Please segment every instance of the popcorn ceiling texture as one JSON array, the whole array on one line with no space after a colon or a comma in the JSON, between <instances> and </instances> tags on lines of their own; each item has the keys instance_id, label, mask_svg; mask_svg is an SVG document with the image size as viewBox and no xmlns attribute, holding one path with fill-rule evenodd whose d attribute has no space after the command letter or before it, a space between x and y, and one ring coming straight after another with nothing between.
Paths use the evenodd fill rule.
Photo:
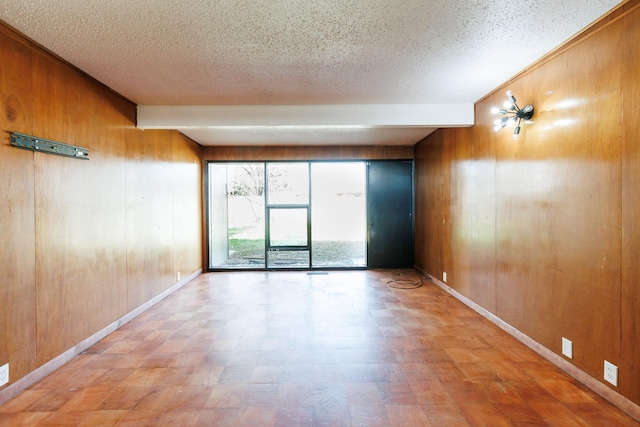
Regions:
<instances>
[{"instance_id":1,"label":"popcorn ceiling texture","mask_svg":"<svg viewBox=\"0 0 640 427\"><path fill-rule=\"evenodd\" d=\"M0 2L0 19L139 105L317 105L350 104L472 104L622 2L615 0L323 0L7 0ZM204 145L238 145L280 143L413 145L434 129L387 129L312 131L177 129Z\"/></svg>"},{"instance_id":2,"label":"popcorn ceiling texture","mask_svg":"<svg viewBox=\"0 0 640 427\"><path fill-rule=\"evenodd\" d=\"M501 0L322 0L213 1L209 0L26 0L1 2L0 19L4 21L138 104L342 104L473 102L579 31L620 2L613 0L516 0L508 2Z\"/></svg>"}]
</instances>

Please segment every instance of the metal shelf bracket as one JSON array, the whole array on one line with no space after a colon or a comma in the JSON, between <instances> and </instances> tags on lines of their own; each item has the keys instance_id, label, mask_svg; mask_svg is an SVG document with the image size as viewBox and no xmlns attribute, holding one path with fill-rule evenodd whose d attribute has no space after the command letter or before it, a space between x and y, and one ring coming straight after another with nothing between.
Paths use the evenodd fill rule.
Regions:
<instances>
[{"instance_id":1,"label":"metal shelf bracket","mask_svg":"<svg viewBox=\"0 0 640 427\"><path fill-rule=\"evenodd\" d=\"M89 150L86 148L62 143L42 138L35 137L15 132L11 133L11 145L20 148L40 152L85 160L89 160Z\"/></svg>"}]
</instances>

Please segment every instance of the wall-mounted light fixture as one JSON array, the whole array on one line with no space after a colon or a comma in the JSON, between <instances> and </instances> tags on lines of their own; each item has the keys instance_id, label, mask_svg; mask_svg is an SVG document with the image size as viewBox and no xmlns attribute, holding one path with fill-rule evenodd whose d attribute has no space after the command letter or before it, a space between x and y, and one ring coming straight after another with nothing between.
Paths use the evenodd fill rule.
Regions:
<instances>
[{"instance_id":1,"label":"wall-mounted light fixture","mask_svg":"<svg viewBox=\"0 0 640 427\"><path fill-rule=\"evenodd\" d=\"M534 107L531 105L527 105L522 109L518 106L515 98L510 90L505 93L508 99L504 104L504 109L499 109L495 107L490 111L494 114L502 114L503 117L496 119L495 122L494 130L497 131L505 127L510 121L517 124L514 130L514 135L518 135L521 129L520 124L522 120L530 120L534 113Z\"/></svg>"}]
</instances>

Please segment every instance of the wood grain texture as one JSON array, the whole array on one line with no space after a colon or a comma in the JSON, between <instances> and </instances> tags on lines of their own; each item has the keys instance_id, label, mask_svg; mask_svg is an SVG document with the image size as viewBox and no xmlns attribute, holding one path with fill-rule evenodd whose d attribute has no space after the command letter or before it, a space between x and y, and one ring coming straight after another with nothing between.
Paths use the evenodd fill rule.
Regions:
<instances>
[{"instance_id":1,"label":"wood grain texture","mask_svg":"<svg viewBox=\"0 0 640 427\"><path fill-rule=\"evenodd\" d=\"M638 221L640 214L640 133L637 119L640 115L640 106L638 102L640 98L640 47L637 42L640 38L640 11L625 17L624 24L623 63L623 84L622 88L624 100L623 109L624 122L623 129L623 157L622 170L623 174L622 199L623 208L622 215L623 226L622 241L622 276L621 353L619 371L621 392L635 402L640 402L640 252L640 225Z\"/></svg>"},{"instance_id":2,"label":"wood grain texture","mask_svg":"<svg viewBox=\"0 0 640 427\"><path fill-rule=\"evenodd\" d=\"M38 319L38 364L44 363L124 314L126 307L126 217L124 119L110 103L120 101L96 87L72 69L45 54L35 52L34 57L34 92L38 94L34 99L34 135L89 148L91 160L85 161L36 153L36 244Z\"/></svg>"},{"instance_id":3,"label":"wood grain texture","mask_svg":"<svg viewBox=\"0 0 640 427\"><path fill-rule=\"evenodd\" d=\"M453 266L453 276L452 287L492 311L496 308L495 274L496 268L495 171L494 143L486 130L481 127L456 130L454 138L454 159L451 170L450 196L451 216L449 223L452 231L452 244L451 251L456 260Z\"/></svg>"},{"instance_id":4,"label":"wood grain texture","mask_svg":"<svg viewBox=\"0 0 640 427\"><path fill-rule=\"evenodd\" d=\"M149 131L141 132L135 128L126 131L126 187L127 207L126 211L127 243L127 309L132 310L168 288L174 283L174 274L173 267L174 259L172 234L173 230L172 151L167 149L171 144L171 133L159 131Z\"/></svg>"},{"instance_id":5,"label":"wood grain texture","mask_svg":"<svg viewBox=\"0 0 640 427\"><path fill-rule=\"evenodd\" d=\"M441 279L441 273L446 271L444 261L445 238L444 234L447 227L445 217L446 209L443 205L442 201L448 198L449 191L448 184L448 171L444 169L448 163L443 159L444 153L444 131L438 130L432 134L428 144L419 144L415 150L415 210L416 214L415 221L415 254L416 264L423 266L426 270L436 272Z\"/></svg>"},{"instance_id":6,"label":"wood grain texture","mask_svg":"<svg viewBox=\"0 0 640 427\"><path fill-rule=\"evenodd\" d=\"M0 219L4 232L1 240L0 280L0 364L10 363L10 387L23 385L25 376L160 294L174 284L175 269L179 268L184 278L197 273L202 267L200 146L174 131L143 132L135 128L135 105L0 23L0 129L5 136L0 140ZM10 146L9 133L15 131L90 148L90 161L84 161L18 149Z\"/></svg>"},{"instance_id":7,"label":"wood grain texture","mask_svg":"<svg viewBox=\"0 0 640 427\"><path fill-rule=\"evenodd\" d=\"M171 139L172 147L172 185L173 203L172 207L173 217L173 234L174 272L181 272L182 278L204 266L203 249L204 230L202 213L204 207L203 198L203 189L202 185L203 175L201 156L202 156L202 147L178 132L174 132Z\"/></svg>"},{"instance_id":8,"label":"wood grain texture","mask_svg":"<svg viewBox=\"0 0 640 427\"><path fill-rule=\"evenodd\" d=\"M22 78L31 74L32 65L30 48L4 33L0 33L0 57L4 59L0 71L0 223L2 230L0 244L0 366L10 362L10 377L21 377L36 367L35 322L36 303L35 298L35 260L33 256L35 249L34 204L34 176L33 153L12 147L10 141L10 132L31 133L33 120L30 102L32 91L31 81Z\"/></svg>"},{"instance_id":9,"label":"wood grain texture","mask_svg":"<svg viewBox=\"0 0 640 427\"><path fill-rule=\"evenodd\" d=\"M602 383L604 359L621 366L619 393L640 404L640 345L638 341L640 296L637 285L640 275L636 260L640 236L636 223L640 208L637 183L640 178L637 123L632 119L638 115L639 79L638 27L640 6L636 6L599 25L597 30L510 82L509 87L522 105L530 103L537 108L532 122L524 125L517 141L509 128L494 134L489 109L504 102L504 88L498 89L476 105L476 125L468 129L447 130L433 134L416 147L416 168L420 181L449 168L449 194L440 194L427 183L418 181L415 187L426 194L416 194L417 231L416 241L418 266L436 277L442 277L441 264L449 274L447 284L559 355L563 336L573 340L573 363ZM443 234L424 209L439 210L442 205L442 216L452 215ZM433 238L444 241L442 255L426 240ZM450 244L446 240L447 233L451 233Z\"/></svg>"},{"instance_id":10,"label":"wood grain texture","mask_svg":"<svg viewBox=\"0 0 640 427\"><path fill-rule=\"evenodd\" d=\"M415 168L416 172L415 183L415 213L416 217L415 224L416 233L415 244L416 249L415 262L423 271L434 271L434 277L443 278L443 273L447 272L447 283L457 283L454 262L458 257L453 255L453 249L452 240L454 231L451 225L452 211L451 207L452 155L452 149L455 145L455 130L447 129L441 129L433 133L426 142L415 146Z\"/></svg>"},{"instance_id":11,"label":"wood grain texture","mask_svg":"<svg viewBox=\"0 0 640 427\"><path fill-rule=\"evenodd\" d=\"M499 229L498 252L499 268L498 298L507 308L505 312L498 310L497 315L559 354L562 336L574 342L574 363L597 378L602 378L603 360L620 360L620 338L621 168L621 127L622 123L621 68L621 25L617 21L541 67L534 70L512 86L515 93L523 93L522 100L537 105L538 111L534 123L526 127L516 142L504 133L498 135L499 153L496 180L498 184L497 221Z\"/></svg>"},{"instance_id":12,"label":"wood grain texture","mask_svg":"<svg viewBox=\"0 0 640 427\"><path fill-rule=\"evenodd\" d=\"M280 147L205 147L202 160L209 161L228 161L241 160L245 161L254 160L264 161L273 160L370 160L381 159L385 160L396 159L413 159L413 146L311 146L284 146Z\"/></svg>"}]
</instances>

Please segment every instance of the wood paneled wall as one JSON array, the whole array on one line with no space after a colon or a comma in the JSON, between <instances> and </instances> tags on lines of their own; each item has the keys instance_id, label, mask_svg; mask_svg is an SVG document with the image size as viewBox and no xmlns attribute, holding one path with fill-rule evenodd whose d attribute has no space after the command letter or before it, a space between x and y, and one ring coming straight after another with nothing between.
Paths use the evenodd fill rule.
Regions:
<instances>
[{"instance_id":1,"label":"wood paneled wall","mask_svg":"<svg viewBox=\"0 0 640 427\"><path fill-rule=\"evenodd\" d=\"M10 363L10 378L13 383L174 285L178 271L184 278L202 269L201 164L202 147L178 133L170 131L141 131L135 128L135 106L77 70L34 45L0 23L0 224L2 231L0 265L0 365ZM18 149L10 145L10 132L19 132L90 148L90 161L84 161Z\"/></svg>"},{"instance_id":2,"label":"wood paneled wall","mask_svg":"<svg viewBox=\"0 0 640 427\"><path fill-rule=\"evenodd\" d=\"M619 372L622 379L621 386L623 392L633 401L640 404L640 127L638 123L640 116L640 12L637 7L635 12L625 18L621 51L623 57L622 76L623 107L622 146L622 246L621 309L620 359L622 366Z\"/></svg>"},{"instance_id":3,"label":"wood paneled wall","mask_svg":"<svg viewBox=\"0 0 640 427\"><path fill-rule=\"evenodd\" d=\"M203 159L209 161L240 161L299 160L362 160L391 159L413 159L414 146L289 146L273 147L205 147Z\"/></svg>"},{"instance_id":4,"label":"wood paneled wall","mask_svg":"<svg viewBox=\"0 0 640 427\"><path fill-rule=\"evenodd\" d=\"M22 376L36 367L36 322L35 266L34 177L33 153L8 146L8 135L3 131L0 145L0 229L2 234L0 244L0 365L11 361L9 377ZM31 75L31 49L16 39L13 33L6 31L0 25L0 56L3 65L0 69L0 130L12 129L22 133L31 133L33 126L31 100L33 91L32 80L24 77Z\"/></svg>"},{"instance_id":5,"label":"wood paneled wall","mask_svg":"<svg viewBox=\"0 0 640 427\"><path fill-rule=\"evenodd\" d=\"M441 280L443 271L448 273L447 284L554 352L561 354L561 336L573 340L573 364L602 382L604 359L619 366L619 387L610 387L635 403L640 404L640 229L637 223L640 213L640 131L636 120L640 113L640 5L632 7L627 4L603 23L544 62L533 66L508 84L521 105L532 103L536 109L532 122L523 125L521 135L515 140L510 127L494 133L490 108L503 104L505 87L499 89L476 105L476 124L473 128L439 130L416 146L416 265Z\"/></svg>"}]
</instances>

